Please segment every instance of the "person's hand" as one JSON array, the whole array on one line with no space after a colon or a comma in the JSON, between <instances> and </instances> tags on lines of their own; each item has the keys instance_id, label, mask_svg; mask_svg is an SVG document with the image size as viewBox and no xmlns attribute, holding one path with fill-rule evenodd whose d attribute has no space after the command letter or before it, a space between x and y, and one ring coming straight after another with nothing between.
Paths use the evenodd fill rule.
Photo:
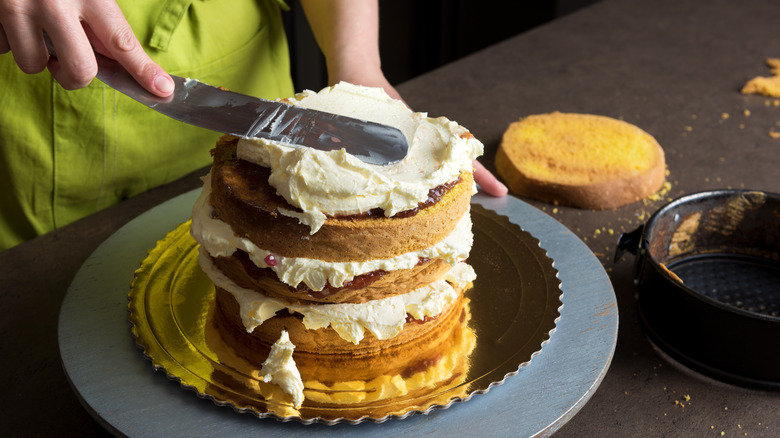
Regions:
<instances>
[{"instance_id":1,"label":"person's hand","mask_svg":"<svg viewBox=\"0 0 780 438\"><path fill-rule=\"evenodd\" d=\"M474 159L473 163L474 169L474 173L473 173L475 181L479 186L486 193L493 196L499 197L507 195L508 191L507 187L500 181L478 161Z\"/></svg>"},{"instance_id":2,"label":"person's hand","mask_svg":"<svg viewBox=\"0 0 780 438\"><path fill-rule=\"evenodd\" d=\"M301 0L301 4L320 48L325 57L328 75L328 81L330 85L343 81L365 86L383 88L391 97L401 100L400 96L387 80L382 70L379 49L379 9L377 0L356 2L349 0Z\"/></svg>"},{"instance_id":3,"label":"person's hand","mask_svg":"<svg viewBox=\"0 0 780 438\"><path fill-rule=\"evenodd\" d=\"M173 93L174 84L169 75L146 54L115 0L0 0L0 54L11 51L16 63L23 72L33 74L41 72L44 68L48 68L57 82L67 89L85 88L97 74L97 66L94 51L116 60L146 89L156 95L164 97ZM49 57L43 38L44 30L48 34L56 50L57 58Z\"/></svg>"}]
</instances>

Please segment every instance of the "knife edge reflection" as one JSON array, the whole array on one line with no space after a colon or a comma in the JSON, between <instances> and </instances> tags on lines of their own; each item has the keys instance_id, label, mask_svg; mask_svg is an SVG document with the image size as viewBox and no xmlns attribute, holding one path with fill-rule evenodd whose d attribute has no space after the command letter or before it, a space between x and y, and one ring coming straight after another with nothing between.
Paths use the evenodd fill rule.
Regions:
<instances>
[{"instance_id":1,"label":"knife edge reflection","mask_svg":"<svg viewBox=\"0 0 780 438\"><path fill-rule=\"evenodd\" d=\"M171 75L175 84L175 92L164 98L153 95L141 87L129 73L114 60L96 54L99 66L98 79L143 104L176 120L218 132L246 138L259 137L294 146L305 146L324 151L343 150L369 164L388 165L402 160L408 154L409 144L404 134L397 128L372 122L295 106L282 102L266 100L218 88L193 79Z\"/></svg>"}]
</instances>

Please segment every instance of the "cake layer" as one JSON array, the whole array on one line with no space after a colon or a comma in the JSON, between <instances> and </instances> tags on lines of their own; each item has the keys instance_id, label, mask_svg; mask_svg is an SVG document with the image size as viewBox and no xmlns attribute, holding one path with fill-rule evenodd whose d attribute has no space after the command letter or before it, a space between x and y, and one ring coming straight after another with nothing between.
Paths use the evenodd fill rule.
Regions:
<instances>
[{"instance_id":1,"label":"cake layer","mask_svg":"<svg viewBox=\"0 0 780 438\"><path fill-rule=\"evenodd\" d=\"M382 339L369 332L356 344L345 339L342 334L330 326L315 329L307 328L301 316L290 312L282 312L266 320L247 334L268 346L275 344L283 329L288 332L297 352L302 352L321 355L343 354L360 355L375 354L384 349L405 344L435 330L439 325L447 323L453 313L459 314L460 304L463 294L459 288L454 301L434 316L417 320L411 319L402 325L402 330L390 338ZM218 308L231 323L240 328L245 326L241 316L241 307L233 293L216 286L216 299Z\"/></svg>"},{"instance_id":2,"label":"cake layer","mask_svg":"<svg viewBox=\"0 0 780 438\"><path fill-rule=\"evenodd\" d=\"M343 262L385 259L431 247L451 233L462 216L469 210L474 184L471 172L463 172L453 184L434 188L429 193L433 200L430 205L425 202L418 208L397 214L393 217L377 216L370 213L327 218L316 233L311 234L309 226L299 223L298 219L283 215L280 210L295 209L282 199L267 182L269 170L235 156L237 137L222 137L214 151L214 165L211 172L211 203L218 218L229 224L237 235L244 236L260 248L289 257L315 258L326 262Z\"/></svg>"},{"instance_id":3,"label":"cake layer","mask_svg":"<svg viewBox=\"0 0 780 438\"><path fill-rule=\"evenodd\" d=\"M369 333L379 340L387 340L398 336L402 331L409 315L414 319L423 320L439 315L459 299L462 291L476 277L473 269L465 263L459 263L448 271L442 278L406 294L357 304L329 304L305 305L290 303L265 296L255 291L239 286L215 266L210 256L201 248L199 252L199 264L218 289L226 290L232 295L238 306L237 314L247 332L252 332L259 326L264 325L278 313L301 314L303 326L310 330L329 328L348 344L358 345ZM297 339L293 335L292 340L297 346Z\"/></svg>"},{"instance_id":4,"label":"cake layer","mask_svg":"<svg viewBox=\"0 0 780 438\"><path fill-rule=\"evenodd\" d=\"M257 267L244 252L238 252L228 257L212 257L215 266L239 286L288 303L303 304L334 303L363 303L406 293L438 280L452 267L441 259L422 259L413 268L390 271L373 271L354 277L342 287L326 287L318 291L313 291L305 286L293 287L280 282L272 269Z\"/></svg>"}]
</instances>

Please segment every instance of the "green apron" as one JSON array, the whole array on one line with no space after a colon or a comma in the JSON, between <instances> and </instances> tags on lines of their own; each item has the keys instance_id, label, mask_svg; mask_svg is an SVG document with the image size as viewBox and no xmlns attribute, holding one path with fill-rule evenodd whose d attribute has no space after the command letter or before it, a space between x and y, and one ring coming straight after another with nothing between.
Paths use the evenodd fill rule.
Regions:
<instances>
[{"instance_id":1,"label":"green apron","mask_svg":"<svg viewBox=\"0 0 780 438\"><path fill-rule=\"evenodd\" d=\"M21 73L9 53L0 56L0 227L0 251L66 224L149 189L169 182L210 163L210 151L220 134L169 119L95 80L83 90L67 91L54 81L47 71L33 76ZM119 0L119 4L137 36L151 57L170 73L264 98L287 97L294 92L289 70L289 60L280 9L287 6L280 0Z\"/></svg>"}]
</instances>

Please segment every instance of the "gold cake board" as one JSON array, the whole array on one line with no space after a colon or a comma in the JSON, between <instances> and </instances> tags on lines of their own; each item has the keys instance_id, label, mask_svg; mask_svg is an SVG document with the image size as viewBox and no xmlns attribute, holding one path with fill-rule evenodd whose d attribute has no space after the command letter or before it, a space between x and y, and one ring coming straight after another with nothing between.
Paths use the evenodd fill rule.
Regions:
<instances>
[{"instance_id":1,"label":"gold cake board","mask_svg":"<svg viewBox=\"0 0 780 438\"><path fill-rule=\"evenodd\" d=\"M559 317L561 291L552 261L539 245L539 241L506 218L479 206L473 206L472 213L474 244L469 259L477 274L477 279L469 292L471 317L468 329L476 334L476 347L463 352L457 369L446 370L450 375L416 377L415 388L408 388L406 382L397 382L403 391L398 396L375 400L373 392L388 386L389 381L380 386L376 382L393 378L378 375L367 384L349 380L349 369L344 369L344 382L330 382L325 389L320 385L305 387L306 400L298 410L293 407L290 399L275 384L263 382L259 376L262 360L249 360L239 347L229 348L215 320L213 285L198 266L198 246L189 233L189 222L179 225L154 247L138 269L129 296L130 318L137 341L156 368L200 396L260 417L272 417L286 421L337 423L344 422L356 423L366 420L381 422L393 417L402 418L414 413L424 413L470 399L473 394L484 392L527 365L549 339ZM326 395L344 401L340 403L320 403Z\"/></svg>"}]
</instances>

